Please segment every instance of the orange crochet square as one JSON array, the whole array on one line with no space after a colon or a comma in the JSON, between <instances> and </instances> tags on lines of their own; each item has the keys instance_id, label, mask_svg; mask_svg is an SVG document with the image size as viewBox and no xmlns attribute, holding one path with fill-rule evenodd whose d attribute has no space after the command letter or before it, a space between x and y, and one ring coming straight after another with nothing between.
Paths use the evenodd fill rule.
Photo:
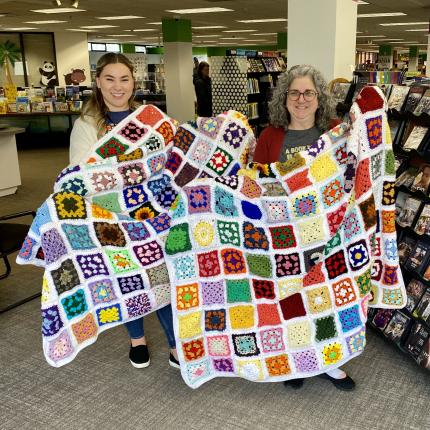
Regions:
<instances>
[{"instance_id":1,"label":"orange crochet square","mask_svg":"<svg viewBox=\"0 0 430 430\"><path fill-rule=\"evenodd\" d=\"M190 284L176 287L177 301L177 309L181 311L199 306L198 285L197 282L192 284Z\"/></svg>"},{"instance_id":2,"label":"orange crochet square","mask_svg":"<svg viewBox=\"0 0 430 430\"><path fill-rule=\"evenodd\" d=\"M291 374L291 370L289 364L288 357L285 353L277 356L271 357L265 359L267 369L270 376L279 376Z\"/></svg>"},{"instance_id":3,"label":"orange crochet square","mask_svg":"<svg viewBox=\"0 0 430 430\"><path fill-rule=\"evenodd\" d=\"M395 212L393 211L382 211L382 232L385 233L392 233L396 231L395 224Z\"/></svg>"},{"instance_id":4,"label":"orange crochet square","mask_svg":"<svg viewBox=\"0 0 430 430\"><path fill-rule=\"evenodd\" d=\"M197 360L205 356L205 352L203 338L199 338L189 342L185 342L182 344L183 354L184 352L184 357L186 361L190 361Z\"/></svg>"},{"instance_id":5,"label":"orange crochet square","mask_svg":"<svg viewBox=\"0 0 430 430\"><path fill-rule=\"evenodd\" d=\"M80 321L72 325L72 330L75 337L78 343L81 343L97 335L97 325L92 314L90 312L87 316Z\"/></svg>"},{"instance_id":6,"label":"orange crochet square","mask_svg":"<svg viewBox=\"0 0 430 430\"><path fill-rule=\"evenodd\" d=\"M349 277L338 282L332 283L332 288L334 293L336 306L342 306L352 302L355 302L357 298L352 281Z\"/></svg>"},{"instance_id":7,"label":"orange crochet square","mask_svg":"<svg viewBox=\"0 0 430 430\"><path fill-rule=\"evenodd\" d=\"M308 176L308 169L306 169L292 176L285 181L291 192L294 192L301 189L306 187L312 184Z\"/></svg>"}]
</instances>

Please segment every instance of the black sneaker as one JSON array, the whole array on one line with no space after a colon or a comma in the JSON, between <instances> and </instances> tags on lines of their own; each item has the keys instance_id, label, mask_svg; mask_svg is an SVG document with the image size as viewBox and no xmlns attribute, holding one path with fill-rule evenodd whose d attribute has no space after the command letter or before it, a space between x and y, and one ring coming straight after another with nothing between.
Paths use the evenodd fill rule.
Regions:
<instances>
[{"instance_id":1,"label":"black sneaker","mask_svg":"<svg viewBox=\"0 0 430 430\"><path fill-rule=\"evenodd\" d=\"M172 367L176 368L180 368L180 364L178 360L174 357L172 353L170 353L169 358L169 365Z\"/></svg>"},{"instance_id":2,"label":"black sneaker","mask_svg":"<svg viewBox=\"0 0 430 430\"><path fill-rule=\"evenodd\" d=\"M296 378L298 379L293 379L285 381L284 380L284 385L287 386L288 386L294 389L301 389L304 383L304 378Z\"/></svg>"},{"instance_id":3,"label":"black sneaker","mask_svg":"<svg viewBox=\"0 0 430 430\"><path fill-rule=\"evenodd\" d=\"M341 378L341 379L334 378L325 373L318 375L321 378L331 381L336 388L343 391L353 391L355 388L355 383L353 379L347 375L345 378Z\"/></svg>"},{"instance_id":4,"label":"black sneaker","mask_svg":"<svg viewBox=\"0 0 430 430\"><path fill-rule=\"evenodd\" d=\"M138 368L143 368L148 367L150 363L150 359L148 350L147 345L139 345L135 347L131 346L130 348L129 357L131 363L133 367Z\"/></svg>"}]
</instances>

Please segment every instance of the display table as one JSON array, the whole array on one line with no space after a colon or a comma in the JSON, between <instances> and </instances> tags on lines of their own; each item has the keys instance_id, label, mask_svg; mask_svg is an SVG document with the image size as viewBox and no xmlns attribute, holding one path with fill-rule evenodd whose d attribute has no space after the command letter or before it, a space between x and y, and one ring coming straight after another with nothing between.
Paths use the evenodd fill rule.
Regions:
<instances>
[{"instance_id":1,"label":"display table","mask_svg":"<svg viewBox=\"0 0 430 430\"><path fill-rule=\"evenodd\" d=\"M0 129L0 197L15 193L19 185L21 185L21 181L17 149L15 135L26 131L23 128L11 127Z\"/></svg>"}]
</instances>

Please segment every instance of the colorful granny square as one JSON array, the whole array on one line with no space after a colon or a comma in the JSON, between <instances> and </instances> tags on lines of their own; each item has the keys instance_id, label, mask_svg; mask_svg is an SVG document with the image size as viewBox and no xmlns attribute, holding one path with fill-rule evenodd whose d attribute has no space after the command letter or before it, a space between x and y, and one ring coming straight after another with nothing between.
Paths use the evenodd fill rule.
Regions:
<instances>
[{"instance_id":1,"label":"colorful granny square","mask_svg":"<svg viewBox=\"0 0 430 430\"><path fill-rule=\"evenodd\" d=\"M229 192L217 186L215 188L215 213L228 217L234 217L238 216L238 212L236 207L234 204L234 200L233 195Z\"/></svg>"},{"instance_id":2,"label":"colorful granny square","mask_svg":"<svg viewBox=\"0 0 430 430\"><path fill-rule=\"evenodd\" d=\"M244 244L245 248L250 249L258 249L269 250L269 243L264 228L259 227L255 227L252 223L244 221L243 226L243 230Z\"/></svg>"},{"instance_id":3,"label":"colorful granny square","mask_svg":"<svg viewBox=\"0 0 430 430\"><path fill-rule=\"evenodd\" d=\"M205 352L204 343L202 338L198 338L189 342L186 342L182 343L182 348L185 360L188 361L192 361L200 359L204 357L205 357Z\"/></svg>"},{"instance_id":4,"label":"colorful granny square","mask_svg":"<svg viewBox=\"0 0 430 430\"><path fill-rule=\"evenodd\" d=\"M196 136L188 130L187 130L181 126L181 127L178 128L173 140L174 140L174 144L175 148L179 148L185 155L187 153L194 140Z\"/></svg>"},{"instance_id":5,"label":"colorful granny square","mask_svg":"<svg viewBox=\"0 0 430 430\"><path fill-rule=\"evenodd\" d=\"M224 292L224 283L223 279L218 281L206 281L208 282L202 281L200 282L201 288L201 292L204 305L223 304L225 303Z\"/></svg>"},{"instance_id":6,"label":"colorful granny square","mask_svg":"<svg viewBox=\"0 0 430 430\"><path fill-rule=\"evenodd\" d=\"M250 254L246 254L246 259L248 266L250 274L256 275L265 278L272 278L272 264L270 258L266 255Z\"/></svg>"},{"instance_id":7,"label":"colorful granny square","mask_svg":"<svg viewBox=\"0 0 430 430\"><path fill-rule=\"evenodd\" d=\"M185 315L179 315L178 318L179 336L181 339L190 338L202 334L201 321L201 312L193 312Z\"/></svg>"},{"instance_id":8,"label":"colorful granny square","mask_svg":"<svg viewBox=\"0 0 430 430\"><path fill-rule=\"evenodd\" d=\"M90 293L93 304L96 305L108 303L116 299L116 296L112 282L110 279L106 278L107 279L98 280L87 284L88 289Z\"/></svg>"},{"instance_id":9,"label":"colorful granny square","mask_svg":"<svg viewBox=\"0 0 430 430\"><path fill-rule=\"evenodd\" d=\"M213 359L212 362L214 369L219 372L234 372L234 367L233 360L230 358L226 358L224 359Z\"/></svg>"},{"instance_id":10,"label":"colorful granny square","mask_svg":"<svg viewBox=\"0 0 430 430\"><path fill-rule=\"evenodd\" d=\"M357 297L355 291L351 278L346 278L332 284L332 288L334 293L335 301L336 306L340 307L352 302L356 301Z\"/></svg>"},{"instance_id":11,"label":"colorful granny square","mask_svg":"<svg viewBox=\"0 0 430 430\"><path fill-rule=\"evenodd\" d=\"M73 348L71 340L68 333L65 329L58 337L49 342L48 353L49 358L55 362L58 362L65 359L70 356L73 352Z\"/></svg>"},{"instance_id":12,"label":"colorful granny square","mask_svg":"<svg viewBox=\"0 0 430 430\"><path fill-rule=\"evenodd\" d=\"M319 370L318 358L317 358L315 350L311 349L297 352L292 353L295 366L298 372L308 373L313 372Z\"/></svg>"},{"instance_id":13,"label":"colorful granny square","mask_svg":"<svg viewBox=\"0 0 430 430\"><path fill-rule=\"evenodd\" d=\"M252 203L247 201L241 201L241 206L243 214L245 217L253 220L258 220L262 219L263 215L263 214L261 210L258 205Z\"/></svg>"},{"instance_id":14,"label":"colorful granny square","mask_svg":"<svg viewBox=\"0 0 430 430\"><path fill-rule=\"evenodd\" d=\"M241 193L250 199L260 198L262 191L261 187L257 184L258 183L247 176L245 176L244 175L241 189ZM235 178L234 175L233 178Z\"/></svg>"},{"instance_id":15,"label":"colorful granny square","mask_svg":"<svg viewBox=\"0 0 430 430\"><path fill-rule=\"evenodd\" d=\"M288 324L287 329L287 340L288 338L287 344L292 348L308 346L311 342L311 329L310 325L308 321L306 320Z\"/></svg>"},{"instance_id":16,"label":"colorful granny square","mask_svg":"<svg viewBox=\"0 0 430 430\"><path fill-rule=\"evenodd\" d=\"M173 175L176 174L176 173L182 162L182 157L177 153L173 151L172 151L166 162L165 167L165 169L170 171Z\"/></svg>"},{"instance_id":17,"label":"colorful granny square","mask_svg":"<svg viewBox=\"0 0 430 430\"><path fill-rule=\"evenodd\" d=\"M272 242L273 249L283 249L292 248L297 246L297 243L292 225L285 225L285 226L273 227L269 228L271 234Z\"/></svg>"},{"instance_id":18,"label":"colorful granny square","mask_svg":"<svg viewBox=\"0 0 430 430\"><path fill-rule=\"evenodd\" d=\"M350 354L354 354L364 350L365 345L366 343L365 332L364 330L360 330L359 332L348 337L345 340Z\"/></svg>"},{"instance_id":19,"label":"colorful granny square","mask_svg":"<svg viewBox=\"0 0 430 430\"><path fill-rule=\"evenodd\" d=\"M226 170L234 158L226 151L218 147L214 152L212 156L206 165L210 169L218 175L222 175Z\"/></svg>"},{"instance_id":20,"label":"colorful granny square","mask_svg":"<svg viewBox=\"0 0 430 430\"><path fill-rule=\"evenodd\" d=\"M76 177L64 183L60 186L62 191L67 191L83 196L87 194L88 190L83 179L83 178Z\"/></svg>"},{"instance_id":21,"label":"colorful granny square","mask_svg":"<svg viewBox=\"0 0 430 430\"><path fill-rule=\"evenodd\" d=\"M271 304L263 303L257 305L258 323L258 327L269 326L273 326L281 324L280 316L279 315L278 308L276 304Z\"/></svg>"},{"instance_id":22,"label":"colorful granny square","mask_svg":"<svg viewBox=\"0 0 430 430\"><path fill-rule=\"evenodd\" d=\"M102 246L110 246L123 247L127 244L124 233L121 229L118 224L112 224L105 222L94 222L94 228L97 238Z\"/></svg>"},{"instance_id":23,"label":"colorful granny square","mask_svg":"<svg viewBox=\"0 0 430 430\"><path fill-rule=\"evenodd\" d=\"M63 261L58 269L55 269L50 272L53 281L58 295L62 294L62 293L72 289L81 283L78 273L71 259L66 259L68 260Z\"/></svg>"},{"instance_id":24,"label":"colorful granny square","mask_svg":"<svg viewBox=\"0 0 430 430\"><path fill-rule=\"evenodd\" d=\"M360 161L356 172L355 195L356 199L358 199L372 188L372 183L370 175L370 162L369 157L365 159Z\"/></svg>"},{"instance_id":25,"label":"colorful granny square","mask_svg":"<svg viewBox=\"0 0 430 430\"><path fill-rule=\"evenodd\" d=\"M290 219L288 207L287 203L284 201L267 200L263 200L263 205L267 217L267 221L275 223L276 222L289 221Z\"/></svg>"},{"instance_id":26,"label":"colorful granny square","mask_svg":"<svg viewBox=\"0 0 430 430\"><path fill-rule=\"evenodd\" d=\"M121 273L128 272L132 270L138 269L139 267L134 261L129 251L125 249L120 251L110 250L104 250L107 255L110 263L115 273Z\"/></svg>"},{"instance_id":27,"label":"colorful granny square","mask_svg":"<svg viewBox=\"0 0 430 430\"><path fill-rule=\"evenodd\" d=\"M189 284L181 286L176 286L176 297L177 309L181 311L190 309L199 306L198 283L192 283L194 284Z\"/></svg>"},{"instance_id":28,"label":"colorful granny square","mask_svg":"<svg viewBox=\"0 0 430 430\"><path fill-rule=\"evenodd\" d=\"M117 279L120 290L122 294L125 294L130 293L137 290L143 290L145 287L143 279L141 275L137 274L135 274L135 275L123 277L118 277Z\"/></svg>"},{"instance_id":29,"label":"colorful granny square","mask_svg":"<svg viewBox=\"0 0 430 430\"><path fill-rule=\"evenodd\" d=\"M118 170L121 175L123 179L124 186L132 186L140 184L146 179L146 175L144 169L143 163L130 163L130 164L119 167Z\"/></svg>"},{"instance_id":30,"label":"colorful granny square","mask_svg":"<svg viewBox=\"0 0 430 430\"><path fill-rule=\"evenodd\" d=\"M328 273L329 279L334 279L339 276L348 272L343 249L337 252L326 258L325 263L326 269Z\"/></svg>"},{"instance_id":31,"label":"colorful granny square","mask_svg":"<svg viewBox=\"0 0 430 430\"><path fill-rule=\"evenodd\" d=\"M342 199L344 195L344 191L342 181L339 177L328 183L328 184L321 188L322 200L323 204L325 208L329 208L333 206Z\"/></svg>"},{"instance_id":32,"label":"colorful granny square","mask_svg":"<svg viewBox=\"0 0 430 430\"><path fill-rule=\"evenodd\" d=\"M224 131L222 138L225 143L235 149L238 149L242 143L244 138L247 134L247 130L239 125L235 123L231 122L227 126Z\"/></svg>"},{"instance_id":33,"label":"colorful granny square","mask_svg":"<svg viewBox=\"0 0 430 430\"><path fill-rule=\"evenodd\" d=\"M175 180L176 184L180 187L183 187L195 178L196 178L199 173L199 169L193 166L189 163L185 163L185 164L182 169L177 175L176 173Z\"/></svg>"},{"instance_id":34,"label":"colorful granny square","mask_svg":"<svg viewBox=\"0 0 430 430\"><path fill-rule=\"evenodd\" d=\"M101 253L95 253L97 254L82 255L78 255L76 258L85 279L96 276L101 275L109 275L109 271L104 261L103 257Z\"/></svg>"},{"instance_id":35,"label":"colorful granny square","mask_svg":"<svg viewBox=\"0 0 430 430\"><path fill-rule=\"evenodd\" d=\"M95 195L92 199L93 204L94 204L103 208L111 212L118 213L122 212L121 211L121 207L119 201L119 197L118 193L110 193L106 194L103 194L99 196Z\"/></svg>"},{"instance_id":36,"label":"colorful granny square","mask_svg":"<svg viewBox=\"0 0 430 430\"><path fill-rule=\"evenodd\" d=\"M199 269L199 277L210 277L215 276L220 274L221 272L218 255L218 251L212 251L205 253L197 254L197 258Z\"/></svg>"},{"instance_id":37,"label":"colorful granny square","mask_svg":"<svg viewBox=\"0 0 430 430\"><path fill-rule=\"evenodd\" d=\"M233 334L232 338L234 349L235 354L240 357L244 357L258 355L261 353L257 345L256 334L254 333L249 333L247 334L239 334L237 335Z\"/></svg>"},{"instance_id":38,"label":"colorful granny square","mask_svg":"<svg viewBox=\"0 0 430 430\"><path fill-rule=\"evenodd\" d=\"M226 328L226 313L225 309L214 309L205 311L205 331L224 331Z\"/></svg>"},{"instance_id":39,"label":"colorful granny square","mask_svg":"<svg viewBox=\"0 0 430 430\"><path fill-rule=\"evenodd\" d=\"M189 227L188 223L183 223L171 227L165 244L165 248L166 254L171 255L191 250L192 246L189 235Z\"/></svg>"},{"instance_id":40,"label":"colorful granny square","mask_svg":"<svg viewBox=\"0 0 430 430\"><path fill-rule=\"evenodd\" d=\"M353 238L358 235L362 233L361 222L358 214L355 209L350 212L346 214L343 222L342 226L345 242L349 242Z\"/></svg>"},{"instance_id":41,"label":"colorful granny square","mask_svg":"<svg viewBox=\"0 0 430 430\"><path fill-rule=\"evenodd\" d=\"M165 121L155 130L161 135L164 140L166 146L168 144L173 140L175 132L172 127L170 123L166 121Z\"/></svg>"},{"instance_id":42,"label":"colorful granny square","mask_svg":"<svg viewBox=\"0 0 430 430\"><path fill-rule=\"evenodd\" d=\"M327 286L323 286L317 288L306 290L307 301L310 312L314 314L323 312L330 309L332 306L329 290Z\"/></svg>"},{"instance_id":43,"label":"colorful granny square","mask_svg":"<svg viewBox=\"0 0 430 430\"><path fill-rule=\"evenodd\" d=\"M48 265L56 261L62 256L67 254L67 249L59 232L54 228L53 228L43 233L41 237L41 244L43 251L44 249L45 260Z\"/></svg>"},{"instance_id":44,"label":"colorful granny square","mask_svg":"<svg viewBox=\"0 0 430 430\"><path fill-rule=\"evenodd\" d=\"M311 216L319 213L319 203L317 195L315 191L310 191L300 195L292 200L293 207L294 211L294 216L297 218L302 218L307 216Z\"/></svg>"},{"instance_id":45,"label":"colorful granny square","mask_svg":"<svg viewBox=\"0 0 430 430\"><path fill-rule=\"evenodd\" d=\"M381 151L371 156L371 168L372 180L374 181L380 177L383 171L383 151Z\"/></svg>"},{"instance_id":46,"label":"colorful granny square","mask_svg":"<svg viewBox=\"0 0 430 430\"><path fill-rule=\"evenodd\" d=\"M226 282L227 290L227 303L246 302L251 302L251 295L249 283L248 279L228 280L227 278Z\"/></svg>"},{"instance_id":47,"label":"colorful granny square","mask_svg":"<svg viewBox=\"0 0 430 430\"><path fill-rule=\"evenodd\" d=\"M214 226L211 222L203 221L198 221L193 227L193 236L196 243L202 248L207 247L213 245L216 237L216 234Z\"/></svg>"},{"instance_id":48,"label":"colorful granny square","mask_svg":"<svg viewBox=\"0 0 430 430\"><path fill-rule=\"evenodd\" d=\"M237 368L238 375L243 378L251 380L262 380L264 376L261 361L257 359L252 360L235 360L235 365Z\"/></svg>"},{"instance_id":49,"label":"colorful granny square","mask_svg":"<svg viewBox=\"0 0 430 430\"><path fill-rule=\"evenodd\" d=\"M373 149L380 145L382 142L382 117L378 115L378 117L366 119L367 135L369 143L370 148Z\"/></svg>"},{"instance_id":50,"label":"colorful granny square","mask_svg":"<svg viewBox=\"0 0 430 430\"><path fill-rule=\"evenodd\" d=\"M208 158L208 154L212 153L215 144L211 141L198 138L195 142L190 152L189 156L192 161L201 167L206 162Z\"/></svg>"},{"instance_id":51,"label":"colorful granny square","mask_svg":"<svg viewBox=\"0 0 430 430\"><path fill-rule=\"evenodd\" d=\"M329 315L329 316L318 318L314 321L315 327L315 338L317 342L325 341L325 340L337 337L338 333L337 332L335 320L333 315Z\"/></svg>"},{"instance_id":52,"label":"colorful granny square","mask_svg":"<svg viewBox=\"0 0 430 430\"><path fill-rule=\"evenodd\" d=\"M133 241L139 241L147 239L150 235L150 234L147 228L143 222L139 222L137 221L135 222L125 222L121 224L127 233L130 240Z\"/></svg>"},{"instance_id":53,"label":"colorful granny square","mask_svg":"<svg viewBox=\"0 0 430 430\"><path fill-rule=\"evenodd\" d=\"M233 274L231 275L239 274L247 272L244 258L242 252L236 249L231 248L221 249L221 258L224 270L224 274L228 275Z\"/></svg>"},{"instance_id":54,"label":"colorful granny square","mask_svg":"<svg viewBox=\"0 0 430 430\"><path fill-rule=\"evenodd\" d=\"M265 358L266 366L268 372L270 376L280 376L287 375L291 373L291 371L288 360L288 356L285 354L281 354L281 355Z\"/></svg>"},{"instance_id":55,"label":"colorful granny square","mask_svg":"<svg viewBox=\"0 0 430 430\"><path fill-rule=\"evenodd\" d=\"M345 213L346 213L347 205L345 204L341 206L336 210L327 214L327 222L328 220L330 234L333 235L337 233L344 219Z\"/></svg>"},{"instance_id":56,"label":"colorful granny square","mask_svg":"<svg viewBox=\"0 0 430 430\"><path fill-rule=\"evenodd\" d=\"M404 304L404 297L401 289L397 288L383 288L382 291L382 303L383 303L389 306L400 306L403 302Z\"/></svg>"},{"instance_id":57,"label":"colorful granny square","mask_svg":"<svg viewBox=\"0 0 430 430\"><path fill-rule=\"evenodd\" d=\"M277 281L278 289L278 295L281 299L289 296L295 293L300 291L303 287L303 282L301 278L294 278L290 279L285 279Z\"/></svg>"},{"instance_id":58,"label":"colorful granny square","mask_svg":"<svg viewBox=\"0 0 430 430\"><path fill-rule=\"evenodd\" d=\"M261 280L253 279L252 282L254 293L256 299L266 299L271 300L275 299L274 281L265 280Z\"/></svg>"},{"instance_id":59,"label":"colorful granny square","mask_svg":"<svg viewBox=\"0 0 430 430\"><path fill-rule=\"evenodd\" d=\"M82 343L97 335L98 329L97 325L92 314L93 313L88 313L83 319L76 323L72 324L72 331L75 338L78 343Z\"/></svg>"},{"instance_id":60,"label":"colorful granny square","mask_svg":"<svg viewBox=\"0 0 430 430\"><path fill-rule=\"evenodd\" d=\"M218 335L216 336L209 336L206 338L207 342L207 348L209 356L230 356L231 352L229 343L229 339L227 335Z\"/></svg>"},{"instance_id":61,"label":"colorful granny square","mask_svg":"<svg viewBox=\"0 0 430 430\"><path fill-rule=\"evenodd\" d=\"M260 337L263 353L269 353L283 351L285 347L283 339L283 331L281 327L273 328L260 331Z\"/></svg>"},{"instance_id":62,"label":"colorful granny square","mask_svg":"<svg viewBox=\"0 0 430 430\"><path fill-rule=\"evenodd\" d=\"M327 345L323 347L322 354L323 364L326 365L332 365L342 360L343 356L342 346L341 344L337 342L333 342L333 343Z\"/></svg>"},{"instance_id":63,"label":"colorful granny square","mask_svg":"<svg viewBox=\"0 0 430 430\"><path fill-rule=\"evenodd\" d=\"M296 293L291 295L280 300L279 303L284 320L289 320L294 318L301 317L306 315L306 309L305 309L302 297L300 293Z\"/></svg>"},{"instance_id":64,"label":"colorful granny square","mask_svg":"<svg viewBox=\"0 0 430 430\"><path fill-rule=\"evenodd\" d=\"M130 161L139 160L143 158L143 152L141 148L136 148L136 149L126 154L117 154L116 158L118 162Z\"/></svg>"},{"instance_id":65,"label":"colorful granny square","mask_svg":"<svg viewBox=\"0 0 430 430\"><path fill-rule=\"evenodd\" d=\"M159 110L155 108L151 105L148 105L144 107L144 108L136 117L139 121L150 126L150 127L154 127L160 120L164 118L163 115L160 110Z\"/></svg>"},{"instance_id":66,"label":"colorful granny square","mask_svg":"<svg viewBox=\"0 0 430 430\"><path fill-rule=\"evenodd\" d=\"M123 197L125 204L127 208L132 208L136 206L140 205L148 201L148 196L145 191L142 185L136 185L134 186L128 187L123 190Z\"/></svg>"},{"instance_id":67,"label":"colorful granny square","mask_svg":"<svg viewBox=\"0 0 430 430\"><path fill-rule=\"evenodd\" d=\"M383 186L383 197L382 204L385 205L390 205L395 204L395 183L392 181L384 181Z\"/></svg>"},{"instance_id":68,"label":"colorful granny square","mask_svg":"<svg viewBox=\"0 0 430 430\"><path fill-rule=\"evenodd\" d=\"M116 138L112 137L97 148L95 152L103 159L119 155L125 153L129 147L129 146L123 143Z\"/></svg>"},{"instance_id":69,"label":"colorful granny square","mask_svg":"<svg viewBox=\"0 0 430 430\"><path fill-rule=\"evenodd\" d=\"M279 278L293 275L297 275L301 273L301 269L300 258L298 253L291 253L289 254L275 254L276 270L276 276Z\"/></svg>"},{"instance_id":70,"label":"colorful granny square","mask_svg":"<svg viewBox=\"0 0 430 430\"><path fill-rule=\"evenodd\" d=\"M394 266L384 265L382 281L384 285L392 286L398 284L398 266Z\"/></svg>"},{"instance_id":71,"label":"colorful granny square","mask_svg":"<svg viewBox=\"0 0 430 430\"><path fill-rule=\"evenodd\" d=\"M132 121L128 123L123 127L121 129L118 133L123 137L134 144L135 143L144 136L147 131L145 128L142 128Z\"/></svg>"},{"instance_id":72,"label":"colorful granny square","mask_svg":"<svg viewBox=\"0 0 430 430\"><path fill-rule=\"evenodd\" d=\"M70 320L84 313L88 310L88 307L85 296L85 293L83 289L79 289L74 293L61 299L61 303L68 320Z\"/></svg>"},{"instance_id":73,"label":"colorful granny square","mask_svg":"<svg viewBox=\"0 0 430 430\"><path fill-rule=\"evenodd\" d=\"M311 269L311 268L321 262L324 258L324 249L325 249L324 245L317 247L304 252L303 255L305 265L305 269L308 273Z\"/></svg>"},{"instance_id":74,"label":"colorful granny square","mask_svg":"<svg viewBox=\"0 0 430 430\"><path fill-rule=\"evenodd\" d=\"M207 186L196 186L194 187L185 187L184 189L187 195L188 199L188 211L190 214L195 213L211 212L211 201L210 188Z\"/></svg>"},{"instance_id":75,"label":"colorful granny square","mask_svg":"<svg viewBox=\"0 0 430 430\"><path fill-rule=\"evenodd\" d=\"M385 233L393 233L396 231L395 222L395 211L393 210L387 211L383 210L381 211L382 227L382 232Z\"/></svg>"},{"instance_id":76,"label":"colorful granny square","mask_svg":"<svg viewBox=\"0 0 430 430\"><path fill-rule=\"evenodd\" d=\"M59 220L70 219L85 219L87 216L86 206L85 201L82 197L71 192L60 192L53 195L53 199L55 204L55 207L57 214Z\"/></svg>"},{"instance_id":77,"label":"colorful granny square","mask_svg":"<svg viewBox=\"0 0 430 430\"><path fill-rule=\"evenodd\" d=\"M125 303L126 307L129 317L137 317L145 315L152 310L152 306L149 298L147 294L144 293L127 299L126 298Z\"/></svg>"},{"instance_id":78,"label":"colorful granny square","mask_svg":"<svg viewBox=\"0 0 430 430\"><path fill-rule=\"evenodd\" d=\"M119 304L115 304L107 307L96 309L97 322L100 327L109 324L120 322L122 319L121 308Z\"/></svg>"},{"instance_id":79,"label":"colorful granny square","mask_svg":"<svg viewBox=\"0 0 430 430\"><path fill-rule=\"evenodd\" d=\"M360 318L358 305L354 305L354 306L338 312L339 318L341 322L343 332L347 332L356 328L363 325L363 324Z\"/></svg>"},{"instance_id":80,"label":"colorful granny square","mask_svg":"<svg viewBox=\"0 0 430 430\"><path fill-rule=\"evenodd\" d=\"M217 220L217 229L221 244L227 244L231 245L240 246L241 244L239 225L237 222L233 222L223 221Z\"/></svg>"},{"instance_id":81,"label":"colorful granny square","mask_svg":"<svg viewBox=\"0 0 430 430\"><path fill-rule=\"evenodd\" d=\"M238 306L233 306L228 309L230 325L233 330L240 329L246 329L254 327L254 307L251 305L242 305Z\"/></svg>"},{"instance_id":82,"label":"colorful granny square","mask_svg":"<svg viewBox=\"0 0 430 430\"><path fill-rule=\"evenodd\" d=\"M177 258L173 260L173 263L175 274L176 279L180 280L192 278L196 276L195 265L194 260L192 256L183 256Z\"/></svg>"},{"instance_id":83,"label":"colorful granny square","mask_svg":"<svg viewBox=\"0 0 430 430\"><path fill-rule=\"evenodd\" d=\"M160 245L157 241L151 241L139 246L134 246L133 251L142 266L144 267L160 261L163 259L163 251Z\"/></svg>"},{"instance_id":84,"label":"colorful granny square","mask_svg":"<svg viewBox=\"0 0 430 430\"><path fill-rule=\"evenodd\" d=\"M218 136L217 135L218 131L219 131L223 121L223 119L219 117L207 118L205 118L201 117L203 118L198 118L198 128L200 132L213 139Z\"/></svg>"},{"instance_id":85,"label":"colorful granny square","mask_svg":"<svg viewBox=\"0 0 430 430\"><path fill-rule=\"evenodd\" d=\"M59 332L59 331L63 326L63 322L61 318L58 306L55 305L41 310L42 322L42 332L43 336L48 336L46 337L52 336Z\"/></svg>"},{"instance_id":86,"label":"colorful granny square","mask_svg":"<svg viewBox=\"0 0 430 430\"><path fill-rule=\"evenodd\" d=\"M157 174L157 173L162 171L165 165L166 161L166 155L162 153L157 153L159 154L154 155L147 160L147 164L150 174L153 175Z\"/></svg>"},{"instance_id":87,"label":"colorful granny square","mask_svg":"<svg viewBox=\"0 0 430 430\"><path fill-rule=\"evenodd\" d=\"M348 260L352 270L357 270L363 267L368 263L370 258L366 243L367 242L363 239L347 247Z\"/></svg>"},{"instance_id":88,"label":"colorful granny square","mask_svg":"<svg viewBox=\"0 0 430 430\"><path fill-rule=\"evenodd\" d=\"M96 246L93 241L90 235L89 229L87 225L62 224L61 226L69 242L71 247L76 250L89 249L95 248Z\"/></svg>"}]
</instances>

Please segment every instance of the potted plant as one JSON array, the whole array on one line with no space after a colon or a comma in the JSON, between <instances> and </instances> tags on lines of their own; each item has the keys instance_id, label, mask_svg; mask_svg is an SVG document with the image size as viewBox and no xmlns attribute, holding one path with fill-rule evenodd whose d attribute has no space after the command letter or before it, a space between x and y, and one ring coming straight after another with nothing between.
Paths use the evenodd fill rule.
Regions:
<instances>
[{"instance_id":1,"label":"potted plant","mask_svg":"<svg viewBox=\"0 0 430 430\"><path fill-rule=\"evenodd\" d=\"M8 40L0 45L0 63L3 69L5 77L5 94L9 101L14 102L16 97L16 88L13 81L11 71L9 65L14 66L15 62L21 59L20 49L11 41Z\"/></svg>"}]
</instances>

